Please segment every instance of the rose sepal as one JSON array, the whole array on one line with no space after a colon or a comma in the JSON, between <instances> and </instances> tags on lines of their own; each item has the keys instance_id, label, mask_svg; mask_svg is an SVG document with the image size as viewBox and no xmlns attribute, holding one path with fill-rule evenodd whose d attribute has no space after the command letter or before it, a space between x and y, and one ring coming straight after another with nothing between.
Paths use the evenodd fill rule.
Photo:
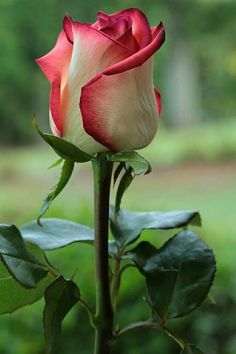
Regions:
<instances>
[{"instance_id":1,"label":"rose sepal","mask_svg":"<svg viewBox=\"0 0 236 354\"><path fill-rule=\"evenodd\" d=\"M73 162L82 163L90 161L94 158L94 156L87 153L78 148L77 146L71 143L66 140L52 134L44 133L41 131L37 123L37 121L35 115L33 115L32 122L34 127L43 140L62 158L66 160L72 160Z\"/></svg>"},{"instance_id":2,"label":"rose sepal","mask_svg":"<svg viewBox=\"0 0 236 354\"><path fill-rule=\"evenodd\" d=\"M116 194L115 209L116 214L118 214L120 209L121 201L124 193L128 188L132 182L135 176L143 174L145 175L151 172L152 169L150 163L143 157L135 151L125 151L117 153L109 152L108 155L108 160L114 163L119 163L119 164L114 174L114 186L119 176L124 169L124 173L120 179Z\"/></svg>"},{"instance_id":3,"label":"rose sepal","mask_svg":"<svg viewBox=\"0 0 236 354\"><path fill-rule=\"evenodd\" d=\"M130 167L132 170L133 175L147 174L151 172L151 166L150 164L145 158L135 151L122 151L124 152L113 153L109 153L108 156L109 161L114 162L118 162L123 163L125 168L127 169Z\"/></svg>"},{"instance_id":4,"label":"rose sepal","mask_svg":"<svg viewBox=\"0 0 236 354\"><path fill-rule=\"evenodd\" d=\"M56 197L57 197L66 186L70 179L73 172L74 166L74 161L70 160L62 160L63 162L59 178L55 186L53 187L44 200L39 213L38 219L38 224L41 225L40 221L42 217L47 211Z\"/></svg>"}]
</instances>

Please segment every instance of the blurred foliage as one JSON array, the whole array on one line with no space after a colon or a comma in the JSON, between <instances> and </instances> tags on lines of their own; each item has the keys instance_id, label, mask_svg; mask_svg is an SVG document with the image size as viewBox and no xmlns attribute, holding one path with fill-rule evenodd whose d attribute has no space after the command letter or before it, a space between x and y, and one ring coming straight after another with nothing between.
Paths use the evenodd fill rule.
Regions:
<instances>
[{"instance_id":1,"label":"blurred foliage","mask_svg":"<svg viewBox=\"0 0 236 354\"><path fill-rule=\"evenodd\" d=\"M235 354L236 350L235 322L236 310L235 253L235 227L236 199L235 180L236 167L234 161L209 161L205 164L198 162L173 166L162 164L164 151L167 161L171 161L173 151L171 147L173 138L185 157L189 148L182 135L165 132L165 140L159 143L162 155L157 154L158 167L154 166L153 172L145 177L138 177L124 197L123 207L130 210L170 210L191 209L200 210L203 217L203 228L199 230L202 237L214 250L218 263L218 270L211 296L196 312L178 321L170 320L169 327L192 343L196 343L208 354ZM37 217L43 198L55 182L55 178L60 168L46 171L46 167L51 165L57 158L56 154L46 146L42 148L23 148L2 150L0 158L0 183L1 187L0 200L0 222L15 223L19 226ZM44 354L42 321L43 300L31 307L27 307L12 314L0 317L0 352L6 354ZM92 225L92 177L90 164L76 166L72 180L50 209L46 216L56 216ZM65 275L70 278L77 271L75 279L81 289L82 296L93 304L94 279L93 268L93 248L87 245L79 244L52 252L47 252L48 260L64 271ZM71 315L66 317L59 354L73 354L79 349L81 353L88 354L92 353L93 335L86 312L80 307L76 307ZM179 349L175 343L157 330L143 330L124 335L114 347L114 354L126 353L125 349L129 343L129 354L155 354L158 348L160 353L171 354L179 354ZM130 269L125 273L119 303L119 317L122 325L126 325L128 321L145 319L146 305L143 299L144 285L135 269ZM161 231L146 231L141 239L154 242L157 247L164 243L168 236ZM143 154L147 159L157 151L155 143ZM211 132L210 142L215 135L214 130L209 128ZM204 126L199 132L200 136L204 135ZM180 162L179 155L174 162Z\"/></svg>"},{"instance_id":2,"label":"blurred foliage","mask_svg":"<svg viewBox=\"0 0 236 354\"><path fill-rule=\"evenodd\" d=\"M164 104L163 119L172 123L178 118L177 111L175 118L176 105L170 113L168 109L174 101L175 94L186 84L196 86L191 96L199 96L196 110L192 104L192 115L196 115L196 121L206 119L213 120L220 119L224 120L235 115L235 101L236 65L235 45L236 29L235 22L236 2L232 0L151 0L147 2L143 0L121 0L112 2L108 0L99 1L93 0L80 2L75 0L37 0L33 1L23 0L0 0L0 20L1 24L0 33L1 49L0 64L2 69L0 73L0 114L1 124L0 139L1 143L24 143L36 139L31 124L31 117L33 112L38 114L46 126L48 119L48 103L49 85L40 70L34 62L35 58L42 56L52 48L61 29L62 19L67 12L80 21L94 22L98 10L114 12L126 7L139 7L145 12L151 24L155 24L162 20L165 24L167 35L167 41L155 60L155 81L162 92ZM179 49L185 57L193 58L189 61L190 69L184 71L184 75L180 76L180 81L172 79L173 74L169 69L174 65L173 73L177 72L178 62L171 62L173 54L177 45ZM196 83L188 80L190 73L196 71ZM186 97L186 104L191 101L194 97ZM168 72L172 76L167 83ZM187 89L187 93L192 90Z\"/></svg>"},{"instance_id":3,"label":"blurred foliage","mask_svg":"<svg viewBox=\"0 0 236 354\"><path fill-rule=\"evenodd\" d=\"M227 120L209 121L197 126L184 130L172 130L164 128L164 123L161 119L159 126L159 132L152 143L148 147L143 150L147 155L150 162L158 166L167 166L176 165L187 161L190 162L203 161L207 162L220 161L228 159L233 159L236 155L236 120L232 119Z\"/></svg>"}]
</instances>

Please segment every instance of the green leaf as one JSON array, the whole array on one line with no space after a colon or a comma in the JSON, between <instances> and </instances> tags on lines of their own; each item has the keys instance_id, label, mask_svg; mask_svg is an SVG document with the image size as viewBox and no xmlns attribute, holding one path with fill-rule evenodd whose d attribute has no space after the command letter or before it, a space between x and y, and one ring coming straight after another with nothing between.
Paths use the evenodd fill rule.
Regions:
<instances>
[{"instance_id":1,"label":"green leaf","mask_svg":"<svg viewBox=\"0 0 236 354\"><path fill-rule=\"evenodd\" d=\"M21 286L18 281L17 281L10 275L1 261L0 262L0 300L1 298L0 305L0 314L12 313L18 309L23 307L34 303L43 297L44 292L48 285L52 282L53 278L51 275L49 275L40 281L35 288L31 289L27 289Z\"/></svg>"},{"instance_id":2,"label":"green leaf","mask_svg":"<svg viewBox=\"0 0 236 354\"><path fill-rule=\"evenodd\" d=\"M142 243L126 254L126 258L132 259L140 269L141 273L145 276L149 299L152 307L165 322L168 319L182 316L192 311L199 306L206 297L209 290L213 282L216 269L215 260L213 253L203 241L191 231L186 230L179 233L169 240L153 255L146 254L146 249L142 247Z\"/></svg>"},{"instance_id":3,"label":"green leaf","mask_svg":"<svg viewBox=\"0 0 236 354\"><path fill-rule=\"evenodd\" d=\"M42 220L42 226L38 225L36 220L32 222L21 227L22 236L25 241L30 243L36 245L45 251L52 250L65 247L73 243L80 242L86 243L92 245L94 244L94 230L87 226L74 222L61 219L53 218L46 218ZM109 240L109 254L111 257L115 255L118 249L117 243L113 240Z\"/></svg>"},{"instance_id":4,"label":"green leaf","mask_svg":"<svg viewBox=\"0 0 236 354\"><path fill-rule=\"evenodd\" d=\"M33 116L33 124L35 128L44 141L49 144L58 155L62 158L66 160L71 160L75 162L79 162L81 163L89 161L94 157L90 155L81 150L76 146L69 142L59 137L41 132L37 124L35 116Z\"/></svg>"},{"instance_id":5,"label":"green leaf","mask_svg":"<svg viewBox=\"0 0 236 354\"><path fill-rule=\"evenodd\" d=\"M53 201L60 193L64 188L68 182L72 174L74 166L74 162L70 160L65 160L62 167L58 183L56 184L52 190L48 195L44 201L42 206L40 212L38 219L38 223L40 223L41 218L46 212L49 208Z\"/></svg>"},{"instance_id":6,"label":"green leaf","mask_svg":"<svg viewBox=\"0 0 236 354\"><path fill-rule=\"evenodd\" d=\"M51 250L64 247L75 242L79 242L92 243L93 245L94 239L94 233L93 229L81 224L70 221L54 218L47 218L42 220L42 226L38 225L37 221L34 221L20 228L23 237L26 242L30 242L37 245L43 250Z\"/></svg>"},{"instance_id":7,"label":"green leaf","mask_svg":"<svg viewBox=\"0 0 236 354\"><path fill-rule=\"evenodd\" d=\"M131 183L134 177L132 175L130 167L128 170L126 170L121 179L117 190L115 204L115 213L117 216L120 210L121 201L124 193Z\"/></svg>"},{"instance_id":8,"label":"green leaf","mask_svg":"<svg viewBox=\"0 0 236 354\"><path fill-rule=\"evenodd\" d=\"M181 352L181 354L204 354L200 349L193 345L188 344L187 343L185 347Z\"/></svg>"},{"instance_id":9,"label":"green leaf","mask_svg":"<svg viewBox=\"0 0 236 354\"><path fill-rule=\"evenodd\" d=\"M120 210L119 215L116 215L116 209L112 206L110 206L110 211L111 229L114 236L117 241L120 245L127 245L132 243L138 239L142 231L146 229L171 229L183 227L189 225L189 224L197 226L201 224L200 216L198 212L192 211L184 211L162 212L133 212L125 210Z\"/></svg>"},{"instance_id":10,"label":"green leaf","mask_svg":"<svg viewBox=\"0 0 236 354\"><path fill-rule=\"evenodd\" d=\"M134 151L125 151L127 152L122 152L110 155L109 157L110 161L115 162L122 162L126 163L128 168L130 167L133 171L134 175L147 174L151 172L151 167L148 161L144 159L141 155Z\"/></svg>"},{"instance_id":11,"label":"green leaf","mask_svg":"<svg viewBox=\"0 0 236 354\"><path fill-rule=\"evenodd\" d=\"M46 350L47 354L51 354L56 353L57 347L58 342L61 330L61 325L63 320L67 314L80 299L80 294L79 290L77 286L74 282L66 280L61 276L52 283L47 289L45 293L45 304L43 320L44 326L44 331L46 346Z\"/></svg>"},{"instance_id":12,"label":"green leaf","mask_svg":"<svg viewBox=\"0 0 236 354\"><path fill-rule=\"evenodd\" d=\"M37 286L32 289L27 289L21 286L19 282L15 280L13 276L9 273L3 263L0 260L0 314L11 313L18 309L23 307L34 303L43 297L45 290L48 286L54 279L52 275L48 273L48 274L45 278L38 282ZM34 246L34 247L30 246L30 250L42 263L46 262L45 257L42 251L38 247Z\"/></svg>"},{"instance_id":13,"label":"green leaf","mask_svg":"<svg viewBox=\"0 0 236 354\"><path fill-rule=\"evenodd\" d=\"M48 271L47 267L38 260L30 251L26 246L26 245L19 230L13 225L0 225L0 250L1 258L8 270L14 278L20 282L23 287L30 288L36 287L37 283L47 275Z\"/></svg>"}]
</instances>

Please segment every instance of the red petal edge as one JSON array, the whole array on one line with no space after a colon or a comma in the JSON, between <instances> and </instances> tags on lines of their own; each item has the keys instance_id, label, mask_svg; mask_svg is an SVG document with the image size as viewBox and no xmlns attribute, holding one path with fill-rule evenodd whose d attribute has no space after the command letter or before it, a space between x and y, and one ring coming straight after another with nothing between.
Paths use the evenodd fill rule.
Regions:
<instances>
[{"instance_id":1,"label":"red petal edge","mask_svg":"<svg viewBox=\"0 0 236 354\"><path fill-rule=\"evenodd\" d=\"M160 116L162 109L162 107L161 96L159 92L155 87L154 89L155 97L158 111L159 115Z\"/></svg>"}]
</instances>

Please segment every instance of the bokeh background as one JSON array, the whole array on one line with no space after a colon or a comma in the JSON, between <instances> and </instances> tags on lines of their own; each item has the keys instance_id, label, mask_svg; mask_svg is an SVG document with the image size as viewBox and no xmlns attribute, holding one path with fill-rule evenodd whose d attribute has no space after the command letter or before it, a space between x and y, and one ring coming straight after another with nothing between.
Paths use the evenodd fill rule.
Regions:
<instances>
[{"instance_id":1,"label":"bokeh background","mask_svg":"<svg viewBox=\"0 0 236 354\"><path fill-rule=\"evenodd\" d=\"M168 326L192 343L197 343L208 354L236 354L236 265L236 230L235 226L236 204L236 46L236 0L90 0L86 1L68 0L1 0L0 6L0 222L20 225L36 218L41 202L55 181L59 170L46 170L58 157L39 140L32 127L31 118L33 111L37 114L41 127L48 129L48 100L49 84L33 60L51 50L61 27L61 20L66 12L82 22L95 22L96 11L114 12L126 7L140 7L146 14L151 24L157 24L160 20L164 22L167 34L166 42L155 57L154 80L163 97L163 109L158 137L142 154L152 162L153 174L137 178L123 199L123 207L133 210L165 210L192 209L201 211L204 227L198 231L203 239L214 249L218 263L218 272L210 296L198 310L185 318L170 322ZM6 354L44 354L42 319L43 300L36 304L0 318L0 352ZM92 182L90 165L84 165L77 168L69 185L48 212L48 216L56 216L92 225ZM74 245L65 249L47 254L51 262L55 263L69 278L78 267L76 278L83 294L93 304L93 254L90 246ZM93 344L92 332L89 327L86 313L79 305L65 320L58 354L91 353ZM154 329L125 335L114 348L114 354L123 353L132 354L179 353L179 348L167 337ZM123 325L129 320L140 320L145 318L146 305L143 300L144 286L134 269L125 274L119 304L120 320ZM168 238L164 232L146 232L143 237L160 245Z\"/></svg>"}]
</instances>

